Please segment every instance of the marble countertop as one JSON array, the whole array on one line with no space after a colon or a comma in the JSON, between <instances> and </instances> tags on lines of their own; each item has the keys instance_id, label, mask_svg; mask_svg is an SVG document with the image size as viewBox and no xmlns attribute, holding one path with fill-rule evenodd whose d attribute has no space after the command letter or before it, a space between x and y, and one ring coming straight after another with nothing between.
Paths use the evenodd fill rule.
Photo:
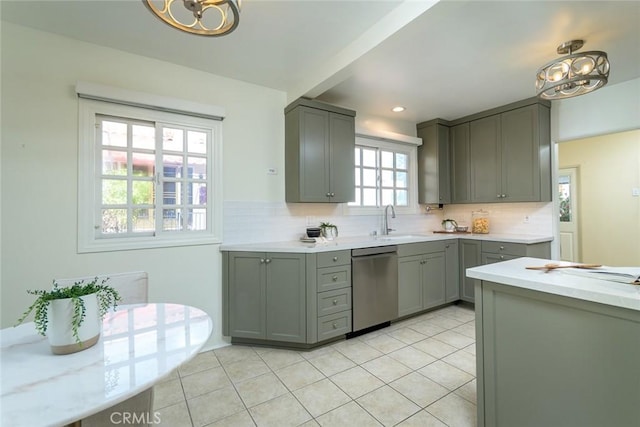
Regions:
<instances>
[{"instance_id":1,"label":"marble countertop","mask_svg":"<svg viewBox=\"0 0 640 427\"><path fill-rule=\"evenodd\" d=\"M562 269L554 270L547 272L543 270L527 270L526 266L543 266L548 263L567 264L562 262L543 259L525 257L507 261L470 268L466 270L466 275L471 278L494 282L527 289L619 307L640 311L640 286L618 282L595 279L569 274Z\"/></svg>"},{"instance_id":2,"label":"marble countertop","mask_svg":"<svg viewBox=\"0 0 640 427\"><path fill-rule=\"evenodd\" d=\"M419 233L411 234L393 234L386 236L373 236L339 237L333 240L314 243L307 243L300 241L267 242L261 243L237 244L221 244L220 251L282 252L295 253L313 253L342 250L412 243L436 241L452 239L465 239L530 244L553 241L553 236L546 236L503 234L442 233L423 234Z\"/></svg>"},{"instance_id":3,"label":"marble countertop","mask_svg":"<svg viewBox=\"0 0 640 427\"><path fill-rule=\"evenodd\" d=\"M0 425L13 427L62 426L91 415L125 400L147 389L195 356L209 338L212 328L211 318L204 312L196 308L175 304L142 304L121 307L105 316L101 337L95 346L70 355L55 355L51 353L47 339L37 334L33 322L0 331L0 373L1 405Z\"/></svg>"}]
</instances>

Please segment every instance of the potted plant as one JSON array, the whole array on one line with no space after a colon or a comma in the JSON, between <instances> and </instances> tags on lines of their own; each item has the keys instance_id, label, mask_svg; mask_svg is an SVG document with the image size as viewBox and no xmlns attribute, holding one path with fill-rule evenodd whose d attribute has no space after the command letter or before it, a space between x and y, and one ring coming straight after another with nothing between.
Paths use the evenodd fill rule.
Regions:
<instances>
[{"instance_id":1,"label":"potted plant","mask_svg":"<svg viewBox=\"0 0 640 427\"><path fill-rule=\"evenodd\" d=\"M328 222L322 222L320 225L322 236L329 240L331 240L337 237L338 237L338 231L337 226Z\"/></svg>"},{"instance_id":2,"label":"potted plant","mask_svg":"<svg viewBox=\"0 0 640 427\"><path fill-rule=\"evenodd\" d=\"M119 293L113 288L105 284L109 278L100 280L96 278L86 283L82 280L69 287L59 287L54 279L52 290L28 290L27 292L37 297L35 301L18 320L16 325L21 324L31 312L34 312L34 321L37 332L41 335L47 336L53 354L68 354L77 352L90 347L96 344L100 336L102 319L108 310L116 307L120 297Z\"/></svg>"}]
</instances>

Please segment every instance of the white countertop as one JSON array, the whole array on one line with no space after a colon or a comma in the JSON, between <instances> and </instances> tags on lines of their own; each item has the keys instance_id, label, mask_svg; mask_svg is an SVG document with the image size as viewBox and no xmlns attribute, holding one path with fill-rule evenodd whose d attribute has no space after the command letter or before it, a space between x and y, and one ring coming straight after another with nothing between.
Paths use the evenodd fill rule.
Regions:
<instances>
[{"instance_id":1,"label":"white countertop","mask_svg":"<svg viewBox=\"0 0 640 427\"><path fill-rule=\"evenodd\" d=\"M278 252L299 253L312 253L391 245L445 240L452 239L464 239L494 241L529 244L553 241L553 236L516 235L512 234L482 234L460 233L435 233L393 234L386 236L377 236L339 237L331 241L312 243L306 243L299 241L269 242L245 244L221 244L220 251Z\"/></svg>"},{"instance_id":2,"label":"white countertop","mask_svg":"<svg viewBox=\"0 0 640 427\"><path fill-rule=\"evenodd\" d=\"M197 354L209 337L212 329L211 319L206 313L196 308L174 304L142 304L121 307L105 316L102 334L97 344L85 350L67 355L55 355L51 353L47 339L37 334L33 322L0 331L1 406L0 425L15 427L60 426L68 424L110 407L147 389Z\"/></svg>"},{"instance_id":3,"label":"white countertop","mask_svg":"<svg viewBox=\"0 0 640 427\"><path fill-rule=\"evenodd\" d=\"M527 270L526 266L543 266L548 263L567 264L557 261L525 257L507 261L470 268L466 270L467 277L558 295L640 311L640 286L630 284L594 279L563 273L562 269L554 270L547 272L543 270Z\"/></svg>"}]
</instances>

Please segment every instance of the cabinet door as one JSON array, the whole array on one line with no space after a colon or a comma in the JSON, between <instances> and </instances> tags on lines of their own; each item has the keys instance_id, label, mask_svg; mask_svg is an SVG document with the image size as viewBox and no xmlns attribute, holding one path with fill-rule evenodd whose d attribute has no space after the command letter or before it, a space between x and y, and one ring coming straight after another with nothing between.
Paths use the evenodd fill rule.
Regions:
<instances>
[{"instance_id":1,"label":"cabinet door","mask_svg":"<svg viewBox=\"0 0 640 427\"><path fill-rule=\"evenodd\" d=\"M446 291L446 302L451 302L460 299L459 272L459 266L458 243L457 241L449 241L445 247L446 269L445 275L446 285L445 287Z\"/></svg>"},{"instance_id":2,"label":"cabinet door","mask_svg":"<svg viewBox=\"0 0 640 427\"><path fill-rule=\"evenodd\" d=\"M425 309L441 305L445 303L445 288L446 272L445 252L438 252L425 255L422 266L423 282L423 308Z\"/></svg>"},{"instance_id":3,"label":"cabinet door","mask_svg":"<svg viewBox=\"0 0 640 427\"><path fill-rule=\"evenodd\" d=\"M450 146L451 158L450 164L451 168L450 174L451 176L451 203L466 203L471 201L471 189L470 158L469 123L464 123L451 128Z\"/></svg>"},{"instance_id":4,"label":"cabinet door","mask_svg":"<svg viewBox=\"0 0 640 427\"><path fill-rule=\"evenodd\" d=\"M470 122L469 127L470 134L471 168L471 196L473 202L491 202L500 201L501 189L500 136L500 115L498 114Z\"/></svg>"},{"instance_id":5,"label":"cabinet door","mask_svg":"<svg viewBox=\"0 0 640 427\"><path fill-rule=\"evenodd\" d=\"M460 267L460 285L461 299L468 302L474 302L474 287L476 280L466 276L466 269L469 268L478 266L482 264L481 255L481 242L473 240L460 240L459 243Z\"/></svg>"},{"instance_id":6,"label":"cabinet door","mask_svg":"<svg viewBox=\"0 0 640 427\"><path fill-rule=\"evenodd\" d=\"M355 200L355 129L354 118L349 116L333 113L329 113L330 147L330 157L328 173L329 179L329 188L331 196L329 201L338 203L351 202Z\"/></svg>"},{"instance_id":7,"label":"cabinet door","mask_svg":"<svg viewBox=\"0 0 640 427\"><path fill-rule=\"evenodd\" d=\"M299 180L299 202L329 202L329 189L329 112L307 107L299 107L300 111L299 148L299 177L288 177Z\"/></svg>"},{"instance_id":8,"label":"cabinet door","mask_svg":"<svg viewBox=\"0 0 640 427\"><path fill-rule=\"evenodd\" d=\"M274 253L266 253L266 338L270 340L302 343L306 342L306 306L305 257L300 254Z\"/></svg>"},{"instance_id":9,"label":"cabinet door","mask_svg":"<svg viewBox=\"0 0 640 427\"><path fill-rule=\"evenodd\" d=\"M502 177L501 185L504 202L540 201L540 171L538 119L538 105L532 105L509 111L501 114L501 139L502 155L501 159Z\"/></svg>"},{"instance_id":10,"label":"cabinet door","mask_svg":"<svg viewBox=\"0 0 640 427\"><path fill-rule=\"evenodd\" d=\"M229 268L228 298L229 334L234 337L264 339L266 335L265 296L266 287L264 269L265 271L265 254L259 253L231 252L229 256Z\"/></svg>"},{"instance_id":11,"label":"cabinet door","mask_svg":"<svg viewBox=\"0 0 640 427\"><path fill-rule=\"evenodd\" d=\"M422 280L422 274L423 256L417 254L417 256L398 257L398 315L403 316L411 314L422 310L422 295L423 291Z\"/></svg>"},{"instance_id":12,"label":"cabinet door","mask_svg":"<svg viewBox=\"0 0 640 427\"><path fill-rule=\"evenodd\" d=\"M418 202L421 204L442 204L451 202L449 168L449 127L436 123L418 129L417 136L422 138L422 145L418 147Z\"/></svg>"}]
</instances>

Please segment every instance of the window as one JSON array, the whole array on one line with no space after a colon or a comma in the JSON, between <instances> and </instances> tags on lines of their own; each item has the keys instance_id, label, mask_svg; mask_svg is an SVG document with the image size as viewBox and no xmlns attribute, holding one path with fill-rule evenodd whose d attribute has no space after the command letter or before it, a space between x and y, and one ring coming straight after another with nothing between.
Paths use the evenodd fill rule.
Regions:
<instances>
[{"instance_id":1,"label":"window","mask_svg":"<svg viewBox=\"0 0 640 427\"><path fill-rule=\"evenodd\" d=\"M355 155L355 201L348 204L353 208L375 208L391 204L397 207L411 208L415 201L415 186L413 178L416 150L413 146L367 138L358 136L356 140Z\"/></svg>"},{"instance_id":2,"label":"window","mask_svg":"<svg viewBox=\"0 0 640 427\"><path fill-rule=\"evenodd\" d=\"M85 252L210 243L219 242L220 228L220 121L93 100L81 100L79 237L79 252Z\"/></svg>"}]
</instances>

